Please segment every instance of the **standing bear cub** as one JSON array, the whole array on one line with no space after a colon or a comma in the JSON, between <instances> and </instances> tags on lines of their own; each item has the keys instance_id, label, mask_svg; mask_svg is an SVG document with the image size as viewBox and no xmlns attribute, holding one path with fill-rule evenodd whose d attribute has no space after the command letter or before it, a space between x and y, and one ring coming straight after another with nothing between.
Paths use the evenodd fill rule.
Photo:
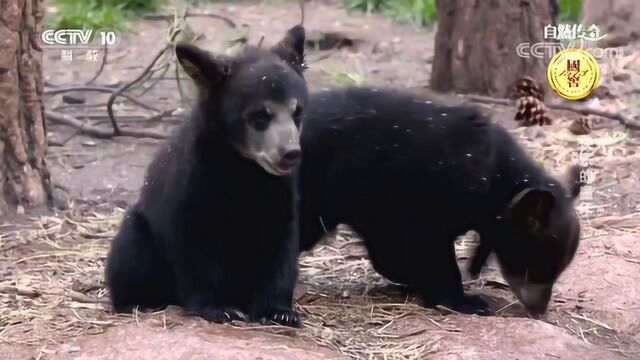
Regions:
<instances>
[{"instance_id":1,"label":"standing bear cub","mask_svg":"<svg viewBox=\"0 0 640 360\"><path fill-rule=\"evenodd\" d=\"M310 250L324 234L325 227L330 230L340 223L347 224L363 238L375 270L392 281L403 284L421 296L427 306L444 305L463 313L491 314L488 304L479 297L464 292L454 248L456 238L470 230L478 231L481 241L471 265L471 273L478 274L490 253L495 253L504 276L514 293L532 314L544 314L551 295L553 284L572 260L577 250L580 227L572 204L580 189L578 168L571 168L569 184L561 184L531 160L506 130L493 124L474 107L441 105L408 94L367 88L348 88L317 93L310 96L301 137L303 157L300 169L300 200L301 250Z\"/></svg>"},{"instance_id":2,"label":"standing bear cub","mask_svg":"<svg viewBox=\"0 0 640 360\"><path fill-rule=\"evenodd\" d=\"M293 292L297 277L298 238L294 204L296 200L292 173L300 158L299 131L302 114L308 96L304 77L304 27L296 26L288 31L285 38L271 49L248 46L241 53L233 57L214 55L188 44L177 44L176 49L177 58L185 71L198 84L199 94L189 119L159 152L149 166L139 200L127 212L109 252L106 267L106 279L114 309L120 313L136 307L147 309L160 308L175 304L207 320L218 322L237 320L272 322L290 326L300 326L299 314L292 309Z\"/></svg>"}]
</instances>

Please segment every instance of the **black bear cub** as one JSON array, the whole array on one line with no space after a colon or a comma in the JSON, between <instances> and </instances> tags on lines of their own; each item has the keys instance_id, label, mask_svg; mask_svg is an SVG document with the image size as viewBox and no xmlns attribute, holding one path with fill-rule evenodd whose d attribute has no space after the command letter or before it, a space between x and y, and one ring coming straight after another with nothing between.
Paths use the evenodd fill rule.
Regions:
<instances>
[{"instance_id":1,"label":"black bear cub","mask_svg":"<svg viewBox=\"0 0 640 360\"><path fill-rule=\"evenodd\" d=\"M187 122L162 148L149 166L139 200L128 211L112 244L106 266L106 278L114 310L123 312L138 306L145 309L161 308L175 304L205 319L218 322L234 320L264 321L299 327L299 314L292 309L293 291L297 277L298 238L295 211L295 186L292 173L300 159L299 128L308 95L304 77L304 27L296 26L288 31L285 38L272 48L246 47L243 52L233 57L214 55L188 44L177 44L176 55L183 68L199 87L199 95Z\"/></svg>"},{"instance_id":2,"label":"black bear cub","mask_svg":"<svg viewBox=\"0 0 640 360\"><path fill-rule=\"evenodd\" d=\"M496 254L503 274L517 297L532 314L544 314L551 295L553 284L572 260L577 250L580 228L573 206L574 199L579 194L578 167L571 167L569 183L562 183L551 177L530 159L505 129L492 123L475 108L467 106L448 106L399 92L367 88L348 88L311 94L300 141L303 153L299 179L301 240L301 250L310 250L324 234L324 229L331 230L341 223L349 225L363 237L374 269L391 281L403 284L421 296L426 306L443 305L463 313L492 314L488 304L478 296L464 293L453 244L457 236L474 229L480 234L481 242L471 264L471 272L477 275L491 252Z\"/></svg>"}]
</instances>

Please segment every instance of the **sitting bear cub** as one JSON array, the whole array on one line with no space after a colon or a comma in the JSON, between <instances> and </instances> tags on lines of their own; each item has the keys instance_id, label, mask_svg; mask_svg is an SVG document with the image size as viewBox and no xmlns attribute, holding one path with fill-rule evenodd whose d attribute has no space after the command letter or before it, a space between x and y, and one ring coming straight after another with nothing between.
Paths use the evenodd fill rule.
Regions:
<instances>
[{"instance_id":1,"label":"sitting bear cub","mask_svg":"<svg viewBox=\"0 0 640 360\"><path fill-rule=\"evenodd\" d=\"M298 238L295 211L295 186L292 174L300 158L299 129L308 94L303 74L305 33L302 25L289 29L285 38L271 49L249 46L234 57L214 55L188 44L177 44L175 53L181 65L198 86L199 95L188 121L159 152L149 166L139 200L128 210L107 258L106 277L114 310L129 311L135 307L150 309L176 304L205 319L218 322L239 319L254 321L270 321L295 327L300 324L299 314L292 309L293 292L297 277Z\"/></svg>"}]
</instances>

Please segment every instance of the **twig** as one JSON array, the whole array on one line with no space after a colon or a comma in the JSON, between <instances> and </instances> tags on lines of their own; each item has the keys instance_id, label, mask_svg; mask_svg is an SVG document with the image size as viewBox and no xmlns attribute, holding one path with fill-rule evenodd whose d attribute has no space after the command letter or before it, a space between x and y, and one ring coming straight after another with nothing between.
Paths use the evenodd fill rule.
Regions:
<instances>
[{"instance_id":1,"label":"twig","mask_svg":"<svg viewBox=\"0 0 640 360\"><path fill-rule=\"evenodd\" d=\"M232 28L237 28L237 25L230 19L224 16L216 14L210 13L195 13L187 12L184 17L204 17L213 18L221 20L225 23ZM174 15L168 15L157 14L153 15L147 15L143 16L143 19L148 20L161 20L170 21L174 19Z\"/></svg>"},{"instance_id":2,"label":"twig","mask_svg":"<svg viewBox=\"0 0 640 360\"><path fill-rule=\"evenodd\" d=\"M177 110L175 109L171 110L166 110L161 112L156 115L148 116L150 115L123 115L118 118L119 123L128 122L137 122L167 120L182 121L184 117L171 115L171 112ZM73 113L66 113L72 116L102 122L105 120L109 123L109 117L105 114L98 114L80 115L78 116Z\"/></svg>"},{"instance_id":3,"label":"twig","mask_svg":"<svg viewBox=\"0 0 640 360\"><path fill-rule=\"evenodd\" d=\"M137 78L123 86L116 91L112 93L107 103L107 112L111 121L113 129L113 136L117 136L122 135L114 115L113 109L113 105L117 97L122 95L123 92L132 87L146 77L148 73L152 70L157 61L162 57L171 46L167 45L160 51L156 55L152 61Z\"/></svg>"},{"instance_id":4,"label":"twig","mask_svg":"<svg viewBox=\"0 0 640 360\"><path fill-rule=\"evenodd\" d=\"M90 303L109 304L109 301L107 299L97 298L93 298L81 293L74 290L69 290L68 294L71 299L72 300L81 303Z\"/></svg>"},{"instance_id":5,"label":"twig","mask_svg":"<svg viewBox=\"0 0 640 360\"><path fill-rule=\"evenodd\" d=\"M591 323L611 331L616 331L612 327L603 322L597 320L591 319L583 315L572 313L571 312L571 316L577 319L580 319Z\"/></svg>"},{"instance_id":6,"label":"twig","mask_svg":"<svg viewBox=\"0 0 640 360\"><path fill-rule=\"evenodd\" d=\"M76 104L62 105L54 107L52 110L57 111L67 109L80 107L81 108L104 107L107 104L103 102L99 103L83 104Z\"/></svg>"},{"instance_id":7,"label":"twig","mask_svg":"<svg viewBox=\"0 0 640 360\"><path fill-rule=\"evenodd\" d=\"M118 135L116 135L111 131L105 129L92 126L83 126L83 122L69 115L64 114L51 111L45 111L45 115L48 120L52 121L79 129L84 134L103 139L108 139L115 136L126 136L140 138L165 139L168 136L165 134L142 130L120 129L119 128ZM163 114L151 116L148 120L152 120L161 116L165 116L164 112Z\"/></svg>"},{"instance_id":8,"label":"twig","mask_svg":"<svg viewBox=\"0 0 640 360\"><path fill-rule=\"evenodd\" d=\"M175 67L175 72L176 82L180 98L180 103L183 107L185 103L185 96L184 92L182 88L182 84L180 78L180 69L177 63Z\"/></svg>"},{"instance_id":9,"label":"twig","mask_svg":"<svg viewBox=\"0 0 640 360\"><path fill-rule=\"evenodd\" d=\"M595 109L588 108L583 106L578 106L566 104L548 104L547 107L559 110L564 110L571 111L579 113L583 115L593 115L607 118L619 121L623 125L628 128L633 129L640 129L640 121L631 118L620 113L611 112Z\"/></svg>"},{"instance_id":10,"label":"twig","mask_svg":"<svg viewBox=\"0 0 640 360\"><path fill-rule=\"evenodd\" d=\"M104 87L80 86L76 87L66 87L46 90L42 93L45 95L56 95L61 94L66 92L79 91L86 91L106 93L112 93L117 90L115 89ZM120 96L139 106L148 110L157 112L161 110L146 104L130 96L125 94L121 94Z\"/></svg>"},{"instance_id":11,"label":"twig","mask_svg":"<svg viewBox=\"0 0 640 360\"><path fill-rule=\"evenodd\" d=\"M83 121L85 122L82 122L81 128L76 129L76 131L63 140L59 142L54 144L54 146L63 146L67 144L71 139L82 133L87 123L87 120Z\"/></svg>"},{"instance_id":12,"label":"twig","mask_svg":"<svg viewBox=\"0 0 640 360\"><path fill-rule=\"evenodd\" d=\"M33 289L22 287L6 285L0 285L0 293L11 294L15 294L28 297L31 298L35 298L39 297L43 294L42 293L34 289Z\"/></svg>"},{"instance_id":13,"label":"twig","mask_svg":"<svg viewBox=\"0 0 640 360\"><path fill-rule=\"evenodd\" d=\"M73 86L69 87L64 87L52 89L44 90L43 93L45 95L58 95L66 92L79 91L86 91L106 93L111 93L115 90L110 88L105 87L87 86Z\"/></svg>"},{"instance_id":14,"label":"twig","mask_svg":"<svg viewBox=\"0 0 640 360\"><path fill-rule=\"evenodd\" d=\"M461 96L470 100L474 102L482 103L495 104L506 106L514 105L515 103L514 101L509 99L503 98L495 98L486 96L478 95L463 94L459 96Z\"/></svg>"},{"instance_id":15,"label":"twig","mask_svg":"<svg viewBox=\"0 0 640 360\"><path fill-rule=\"evenodd\" d=\"M171 63L166 63L161 67L162 69L163 70L157 69L149 73L154 73L155 71L160 70L161 74L155 79L153 79L153 82L136 96L141 97L144 95L149 91L160 81L170 68L171 67Z\"/></svg>"},{"instance_id":16,"label":"twig","mask_svg":"<svg viewBox=\"0 0 640 360\"><path fill-rule=\"evenodd\" d=\"M620 113L614 112L610 112L581 106L566 104L558 104L550 103L545 105L549 108L559 110L563 110L575 112L584 115L593 115L607 118L618 121L623 125L631 129L640 129L640 121L635 120ZM488 97L489 96L473 95L462 95L463 97L475 102L482 103L495 104L507 106L511 106L515 104L515 102L509 99Z\"/></svg>"},{"instance_id":17,"label":"twig","mask_svg":"<svg viewBox=\"0 0 640 360\"><path fill-rule=\"evenodd\" d=\"M332 56L334 52L328 51L326 53L318 55L317 57L309 59L308 63L311 64L319 62L328 58Z\"/></svg>"},{"instance_id":18,"label":"twig","mask_svg":"<svg viewBox=\"0 0 640 360\"><path fill-rule=\"evenodd\" d=\"M103 71L107 61L108 48L105 42L104 51L104 55L103 55L101 64L97 72L90 80L85 83L86 85L90 85L100 76Z\"/></svg>"}]
</instances>

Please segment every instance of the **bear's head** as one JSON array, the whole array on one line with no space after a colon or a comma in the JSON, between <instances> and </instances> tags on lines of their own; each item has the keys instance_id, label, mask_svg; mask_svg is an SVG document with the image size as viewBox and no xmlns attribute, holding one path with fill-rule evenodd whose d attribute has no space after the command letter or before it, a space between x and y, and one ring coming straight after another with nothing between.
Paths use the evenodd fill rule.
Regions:
<instances>
[{"instance_id":1,"label":"bear's head","mask_svg":"<svg viewBox=\"0 0 640 360\"><path fill-rule=\"evenodd\" d=\"M304 56L305 30L300 24L288 30L284 38L273 47L247 46L234 56L215 55L188 43L178 43L175 50L177 58L186 73L192 78L199 89L199 96L196 106L207 132L216 134L219 138L224 137L240 155L257 163L268 173L279 176L290 175L301 158L301 152L299 142L300 128L304 110L308 97L308 93L303 73L306 68Z\"/></svg>"},{"instance_id":2,"label":"bear's head","mask_svg":"<svg viewBox=\"0 0 640 360\"><path fill-rule=\"evenodd\" d=\"M540 315L545 312L551 297L554 283L571 262L576 254L580 236L580 223L574 208L574 202L580 191L582 182L579 180L581 168L573 165L568 171L566 187L559 184L550 188L542 188L534 187L523 190L514 196L506 211L504 220L506 225L500 233L499 239L493 240L493 245L503 276L518 299L532 315Z\"/></svg>"}]
</instances>

